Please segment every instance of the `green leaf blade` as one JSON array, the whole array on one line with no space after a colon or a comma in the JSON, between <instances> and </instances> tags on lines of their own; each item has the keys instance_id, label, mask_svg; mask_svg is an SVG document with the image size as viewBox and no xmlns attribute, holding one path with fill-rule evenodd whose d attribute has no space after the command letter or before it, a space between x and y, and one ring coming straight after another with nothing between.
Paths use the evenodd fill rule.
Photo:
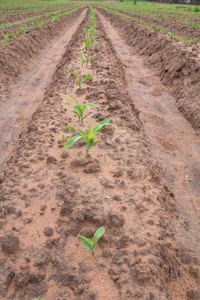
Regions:
<instances>
[{"instance_id":1,"label":"green leaf blade","mask_svg":"<svg viewBox=\"0 0 200 300\"><path fill-rule=\"evenodd\" d=\"M83 137L79 135L77 135L73 137L65 144L66 145L62 148L64 149L68 148L72 146L81 138Z\"/></svg>"},{"instance_id":2,"label":"green leaf blade","mask_svg":"<svg viewBox=\"0 0 200 300\"><path fill-rule=\"evenodd\" d=\"M93 239L94 245L94 247L100 238L105 232L105 227L103 226L99 228L95 233Z\"/></svg>"},{"instance_id":3,"label":"green leaf blade","mask_svg":"<svg viewBox=\"0 0 200 300\"><path fill-rule=\"evenodd\" d=\"M83 243L82 243L85 248L90 251L93 252L93 248L94 249L87 241L83 241Z\"/></svg>"}]
</instances>

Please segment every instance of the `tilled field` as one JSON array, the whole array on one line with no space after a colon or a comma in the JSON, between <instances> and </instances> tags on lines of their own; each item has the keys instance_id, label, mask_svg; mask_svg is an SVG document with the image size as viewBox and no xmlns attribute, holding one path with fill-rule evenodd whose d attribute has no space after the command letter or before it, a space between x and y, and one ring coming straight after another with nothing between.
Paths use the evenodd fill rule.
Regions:
<instances>
[{"instance_id":1,"label":"tilled field","mask_svg":"<svg viewBox=\"0 0 200 300\"><path fill-rule=\"evenodd\" d=\"M200 93L200 69L199 50L192 49L183 45L164 36L160 33L137 24L132 21L100 9L99 9L118 30L123 39L126 41L127 45L131 46L136 52L145 57L144 60L146 64L156 68L156 71L159 75L164 85L166 85L172 92L176 99L179 109L183 112L185 116L192 124L195 128L200 129L200 101L199 97Z\"/></svg>"},{"instance_id":2,"label":"tilled field","mask_svg":"<svg viewBox=\"0 0 200 300\"><path fill-rule=\"evenodd\" d=\"M199 39L200 37L200 30L192 27L192 25L187 26L186 24L176 23L175 21L176 19L168 21L169 20L162 20L153 18L150 16L140 16L140 18L141 20L150 24L152 24L152 23L157 26L161 26L168 29L169 30L175 34L173 35L181 36L188 40L192 39L191 38L195 39ZM127 12L125 12L126 15L138 18L138 15L133 13ZM124 13L123 11L118 11L123 13Z\"/></svg>"},{"instance_id":3,"label":"tilled field","mask_svg":"<svg viewBox=\"0 0 200 300\"><path fill-rule=\"evenodd\" d=\"M68 16L66 20L79 20L70 40L65 46L64 52L58 63L52 76L47 80L45 93L27 122L22 125L20 136L15 138L12 154L1 174L0 219L0 239L1 243L0 258L0 294L3 299L32 299L42 296L45 300L78 299L123 299L158 299L199 299L200 293L198 286L200 278L199 259L199 186L199 143L198 134L177 110L171 118L173 124L173 117L178 118L182 129L187 133L188 145L196 147L196 152L191 151L187 163L187 167L183 164L185 155L172 139L159 139L155 140L147 131L147 125L157 118L153 114L149 117L137 104L138 98L133 95L127 73L131 65L125 64L122 58L127 55L118 52L114 28L120 33L131 29L131 25L117 16L113 17L101 9L97 9L97 41L102 42L86 52L84 48L84 29L89 27L91 11L87 6ZM81 139L69 149L62 149L70 137L80 133L75 130L64 129L65 125L80 128L86 132L90 122L92 127L109 117L116 130L112 127L105 127L98 136L101 142L90 149L89 156L85 157L85 142ZM81 105L90 103L97 104L100 108L92 107L82 126L78 122L78 118L73 113L73 106L65 105L65 102L74 103L70 96L75 97ZM167 79L163 75L155 77L155 69L146 71L153 74L146 86L151 87L155 85L152 96L158 97L164 88L160 80L167 84L174 81L173 72L169 72ZM91 238L100 226L105 226L105 233L100 239L93 254L84 248L78 234ZM85 80L80 89L77 84L75 76L68 71L73 69L81 78L93 74L93 79ZM82 66L79 53L91 56L94 63ZM196 93L195 84L189 90L179 81L177 86L186 93ZM129 35L124 34L124 49L134 50L126 45L132 46L133 41L127 42ZM162 157L158 155L155 149L157 140L163 146ZM197 129L199 124L195 115L189 118ZM169 98L175 108L175 99L165 90L165 96ZM160 71L163 65L155 62L154 66ZM188 208L181 204L181 197L188 203ZM141 86L133 86L135 92L141 91ZM173 96L177 96L178 91L172 86ZM194 198L193 206L189 206L190 196ZM176 155L181 157L178 164L175 159ZM180 176L179 186L175 179ZM157 122L162 123L158 113ZM194 107L199 117L198 106ZM190 59L195 66L194 59L191 55ZM149 43L144 34L144 42ZM168 160L174 164L172 169ZM61 139L64 134L66 142ZM30 101L36 101L33 96Z\"/></svg>"}]
</instances>

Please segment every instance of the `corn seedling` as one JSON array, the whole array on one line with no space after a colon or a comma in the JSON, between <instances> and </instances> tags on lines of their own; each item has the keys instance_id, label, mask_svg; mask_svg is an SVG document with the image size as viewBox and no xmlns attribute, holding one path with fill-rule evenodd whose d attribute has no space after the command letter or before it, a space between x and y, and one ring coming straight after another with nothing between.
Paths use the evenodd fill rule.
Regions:
<instances>
[{"instance_id":1,"label":"corn seedling","mask_svg":"<svg viewBox=\"0 0 200 300\"><path fill-rule=\"evenodd\" d=\"M93 60L92 57L89 57L85 56L85 60L84 61L83 56L81 53L80 56L82 62L82 66L83 66L85 62L87 67L88 66L88 62L91 62L89 63L93 64Z\"/></svg>"},{"instance_id":2,"label":"corn seedling","mask_svg":"<svg viewBox=\"0 0 200 300\"><path fill-rule=\"evenodd\" d=\"M155 31L159 31L160 27L160 26L157 27L155 26L154 25Z\"/></svg>"},{"instance_id":3,"label":"corn seedling","mask_svg":"<svg viewBox=\"0 0 200 300\"><path fill-rule=\"evenodd\" d=\"M96 30L94 26L93 26L89 29L88 30L93 38L94 38L96 34Z\"/></svg>"},{"instance_id":4,"label":"corn seedling","mask_svg":"<svg viewBox=\"0 0 200 300\"><path fill-rule=\"evenodd\" d=\"M11 34L10 32L10 37L13 39L15 39L14 32L14 30Z\"/></svg>"},{"instance_id":5,"label":"corn seedling","mask_svg":"<svg viewBox=\"0 0 200 300\"><path fill-rule=\"evenodd\" d=\"M20 30L23 34L25 31L25 29L24 28L20 26Z\"/></svg>"},{"instance_id":6,"label":"corn seedling","mask_svg":"<svg viewBox=\"0 0 200 300\"><path fill-rule=\"evenodd\" d=\"M80 120L83 125L83 121L88 115L88 114L84 116L83 115L85 109L88 108L86 109L90 110L90 107L96 107L101 108L97 105L93 104L84 104L82 107L76 99L70 96L68 96L72 99L77 103L77 105L73 105L75 110L76 111L72 111L78 116L79 120L79 121L80 123ZM67 102L64 104L68 105L72 105L71 103L67 103Z\"/></svg>"},{"instance_id":7,"label":"corn seedling","mask_svg":"<svg viewBox=\"0 0 200 300\"><path fill-rule=\"evenodd\" d=\"M70 70L70 71L77 79L79 87L81 88L81 84L84 83L82 82L88 79L91 79L95 76L93 75L89 75L85 77L82 79L80 79L80 78L74 71Z\"/></svg>"},{"instance_id":8,"label":"corn seedling","mask_svg":"<svg viewBox=\"0 0 200 300\"><path fill-rule=\"evenodd\" d=\"M65 141L65 135L62 135L61 139L58 141Z\"/></svg>"},{"instance_id":9,"label":"corn seedling","mask_svg":"<svg viewBox=\"0 0 200 300\"><path fill-rule=\"evenodd\" d=\"M5 45L9 40L8 33L4 34L6 35L3 34L4 40L3 44Z\"/></svg>"},{"instance_id":10,"label":"corn seedling","mask_svg":"<svg viewBox=\"0 0 200 300\"><path fill-rule=\"evenodd\" d=\"M43 297L41 298L40 296L39 298L35 298L31 300L45 300L45 298Z\"/></svg>"},{"instance_id":11,"label":"corn seedling","mask_svg":"<svg viewBox=\"0 0 200 300\"><path fill-rule=\"evenodd\" d=\"M88 250L92 252L93 255L94 253L94 249L97 243L100 238L104 233L105 231L105 226L104 228L103 226L99 228L95 233L93 237L93 241L92 241L88 238L84 237L86 236L78 235L78 236L84 240L82 243L84 247Z\"/></svg>"},{"instance_id":12,"label":"corn seedling","mask_svg":"<svg viewBox=\"0 0 200 300\"><path fill-rule=\"evenodd\" d=\"M168 36L171 37L173 37L173 33L169 32L168 31Z\"/></svg>"},{"instance_id":13,"label":"corn seedling","mask_svg":"<svg viewBox=\"0 0 200 300\"><path fill-rule=\"evenodd\" d=\"M63 148L64 149L69 148L75 144L79 139L83 138L86 144L86 157L88 156L88 152L91 147L95 144L101 142L99 141L95 141L94 139L95 135L99 133L105 126L109 125L113 127L116 131L115 125L114 127L110 122L111 119L109 118L107 119L106 119L101 122L91 130L91 126L89 123L88 133L86 134L83 130L74 128L75 127L67 126L63 128L68 129L72 129L77 130L83 135L77 135L73 137L67 142Z\"/></svg>"},{"instance_id":14,"label":"corn seedling","mask_svg":"<svg viewBox=\"0 0 200 300\"><path fill-rule=\"evenodd\" d=\"M193 43L194 39L192 37L188 43L190 44Z\"/></svg>"},{"instance_id":15,"label":"corn seedling","mask_svg":"<svg viewBox=\"0 0 200 300\"><path fill-rule=\"evenodd\" d=\"M85 50L87 51L90 46L89 39L85 39L84 42L85 40Z\"/></svg>"}]
</instances>

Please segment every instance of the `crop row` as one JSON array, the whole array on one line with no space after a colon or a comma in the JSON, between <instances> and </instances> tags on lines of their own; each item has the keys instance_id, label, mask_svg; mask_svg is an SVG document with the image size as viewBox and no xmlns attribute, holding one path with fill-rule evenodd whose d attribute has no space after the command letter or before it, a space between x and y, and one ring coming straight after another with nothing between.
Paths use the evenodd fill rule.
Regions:
<instances>
[{"instance_id":1,"label":"crop row","mask_svg":"<svg viewBox=\"0 0 200 300\"><path fill-rule=\"evenodd\" d=\"M9 40L17 38L20 34L20 33L22 34L35 28L39 27L39 28L45 25L55 21L63 17L76 11L82 7L83 6L78 6L80 7L77 7L72 10L65 12L61 14L60 13L57 15L53 17L51 17L47 19L40 22L32 23L32 26L26 26L28 25L22 26L21 26L14 31L9 34L8 32L5 34L3 34L3 39L4 37L3 44L4 45L6 45Z\"/></svg>"},{"instance_id":2,"label":"crop row","mask_svg":"<svg viewBox=\"0 0 200 300\"><path fill-rule=\"evenodd\" d=\"M190 44L194 43L194 45L196 40L196 45L200 47L200 41L199 39L195 39L191 37L191 39L190 40L186 40L182 38L184 37L180 37L176 35L168 29L161 26L157 26L153 24L148 24L150 23L140 20L142 19L137 19L133 17L131 17L123 13L121 13L115 10L111 10L107 8L102 8L105 10L110 13L112 13L123 17L127 19L131 19L132 21L137 22L155 30L156 32L160 32L169 36L167 37L173 38L184 43L185 44Z\"/></svg>"},{"instance_id":3,"label":"crop row","mask_svg":"<svg viewBox=\"0 0 200 300\"><path fill-rule=\"evenodd\" d=\"M19 23L27 23L31 21L33 21L37 19L51 15L56 15L63 11L66 11L66 8L59 10L50 12L48 13L44 13L46 14L34 16L30 18L24 19L23 20L19 22L18 20L18 22L10 23L11 22L7 23L4 23L0 25L0 30L5 30L6 28L10 28L16 26L21 24ZM72 9L72 7L69 7L68 10Z\"/></svg>"},{"instance_id":4,"label":"crop row","mask_svg":"<svg viewBox=\"0 0 200 300\"><path fill-rule=\"evenodd\" d=\"M20 3L9 2L5 4L0 3L0 9L5 11L14 12L21 12L25 10L31 10L45 8L51 7L50 8L58 6L60 6L60 7L65 5L64 2L60 3L59 1L58 3L52 2L54 3L48 2L24 2L23 5L18 4Z\"/></svg>"},{"instance_id":5,"label":"crop row","mask_svg":"<svg viewBox=\"0 0 200 300\"><path fill-rule=\"evenodd\" d=\"M86 145L86 157L88 157L88 153L90 149L96 144L100 142L100 140L95 140L96 135L100 133L106 126L112 126L116 130L115 126L110 123L110 118L104 120L97 125L92 129L89 122L87 133L80 128L75 128L71 126L66 126L63 128L71 130L75 130L79 132L79 134L74 136L64 145L63 149L69 148L75 144L78 140L83 139ZM96 19L95 15L96 13L93 8L89 5L91 12L90 27L84 29L85 37L84 41L85 47L85 54L80 53L81 63L82 61L82 68L85 63L87 68L89 64L93 64L93 58L87 54L92 51L95 46L102 43L97 41L96 28ZM88 114L84 115L85 109L90 110L91 107L101 108L97 105L93 104L84 104L82 107L78 100L73 97L69 96L70 98L74 100L75 104L73 104L66 102L65 105L73 105L74 109L73 113L77 116L80 123L82 126L84 119L87 119ZM94 254L94 250L96 245L98 241L105 231L105 227L103 226L98 228L94 235L92 240L82 235L77 235L84 240L82 243L85 248L90 251ZM81 79L78 74L77 74L72 70L69 72L76 77L77 84L81 89L83 81L94 78L94 75L89 75ZM62 135L61 141L65 141L65 135Z\"/></svg>"},{"instance_id":6,"label":"crop row","mask_svg":"<svg viewBox=\"0 0 200 300\"><path fill-rule=\"evenodd\" d=\"M190 24L194 29L198 29L200 28L200 24L197 22L192 21L185 19L180 19L176 17L175 16L175 20L173 16L173 19L172 16L160 14L153 14L149 12L141 11L138 12L127 9L122 10L124 11L132 13L131 14L150 17L154 20L164 20L172 22L178 24L176 23L189 26ZM123 11L121 10L120 10L121 12Z\"/></svg>"},{"instance_id":7,"label":"crop row","mask_svg":"<svg viewBox=\"0 0 200 300\"><path fill-rule=\"evenodd\" d=\"M195 13L199 11L199 7L187 6L183 7L179 5L173 6L175 5L166 5L168 4L161 5L153 3L136 5L129 5L126 3L125 5L121 4L115 5L115 8L129 11L140 14L152 15L152 17L160 17L164 16L170 19L171 21L171 18L185 18L186 16L192 18L199 18L198 14ZM179 11L181 10L178 8L183 8L183 10Z\"/></svg>"},{"instance_id":8,"label":"crop row","mask_svg":"<svg viewBox=\"0 0 200 300\"><path fill-rule=\"evenodd\" d=\"M58 4L54 5L46 5L46 2L45 5L41 5L38 9L38 5L37 7L33 7L28 9L17 10L12 11L10 10L8 11L4 10L0 11L0 14L5 14L7 16L11 16L22 15L32 13L42 12L50 10L54 10L59 8L69 6L69 4L62 5Z\"/></svg>"}]
</instances>

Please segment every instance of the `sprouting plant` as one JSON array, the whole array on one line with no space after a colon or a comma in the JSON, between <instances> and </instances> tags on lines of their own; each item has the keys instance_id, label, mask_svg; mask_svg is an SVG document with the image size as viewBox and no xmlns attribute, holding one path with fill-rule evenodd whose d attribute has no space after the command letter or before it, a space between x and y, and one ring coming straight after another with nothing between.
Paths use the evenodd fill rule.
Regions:
<instances>
[{"instance_id":1,"label":"sprouting plant","mask_svg":"<svg viewBox=\"0 0 200 300\"><path fill-rule=\"evenodd\" d=\"M159 31L160 27L160 26L157 27L155 26L154 25L155 31Z\"/></svg>"},{"instance_id":2,"label":"sprouting plant","mask_svg":"<svg viewBox=\"0 0 200 300\"><path fill-rule=\"evenodd\" d=\"M85 40L85 50L87 51L90 46L89 39L85 39L84 42Z\"/></svg>"},{"instance_id":3,"label":"sprouting plant","mask_svg":"<svg viewBox=\"0 0 200 300\"><path fill-rule=\"evenodd\" d=\"M93 60L92 57L89 57L85 56L85 60L84 61L83 56L81 52L80 57L82 62L82 66L83 66L85 62L87 67L88 66L88 62L91 62L89 63L93 64Z\"/></svg>"},{"instance_id":4,"label":"sprouting plant","mask_svg":"<svg viewBox=\"0 0 200 300\"><path fill-rule=\"evenodd\" d=\"M79 87L81 88L81 84L82 84L84 80L91 79L95 76L93 75L89 75L85 77L82 79L80 79L80 78L74 71L70 70L71 73L77 78Z\"/></svg>"},{"instance_id":5,"label":"sprouting plant","mask_svg":"<svg viewBox=\"0 0 200 300\"><path fill-rule=\"evenodd\" d=\"M10 32L10 36L13 40L15 38L14 34L14 30L11 34Z\"/></svg>"},{"instance_id":6,"label":"sprouting plant","mask_svg":"<svg viewBox=\"0 0 200 300\"><path fill-rule=\"evenodd\" d=\"M65 135L62 135L61 139L59 140L61 141L65 141Z\"/></svg>"},{"instance_id":7,"label":"sprouting plant","mask_svg":"<svg viewBox=\"0 0 200 300\"><path fill-rule=\"evenodd\" d=\"M88 238L84 237L86 236L78 235L78 236L82 238L84 241L82 243L84 247L88 250L92 252L93 255L94 253L94 249L97 243L100 238L104 233L105 231L105 226L104 228L103 226L98 229L97 230L94 235L93 237L93 241L92 241Z\"/></svg>"},{"instance_id":8,"label":"sprouting plant","mask_svg":"<svg viewBox=\"0 0 200 300\"><path fill-rule=\"evenodd\" d=\"M8 33L4 34L6 35L3 34L4 40L3 44L5 45L9 40Z\"/></svg>"},{"instance_id":9,"label":"sprouting plant","mask_svg":"<svg viewBox=\"0 0 200 300\"><path fill-rule=\"evenodd\" d=\"M169 32L168 31L168 36L171 37L173 37L173 33Z\"/></svg>"},{"instance_id":10,"label":"sprouting plant","mask_svg":"<svg viewBox=\"0 0 200 300\"><path fill-rule=\"evenodd\" d=\"M89 47L91 48L97 44L102 44L100 42L96 41L95 37L94 39L93 37L93 42L92 39L89 35L89 37L83 41L85 41L85 50L87 51Z\"/></svg>"},{"instance_id":11,"label":"sprouting plant","mask_svg":"<svg viewBox=\"0 0 200 300\"><path fill-rule=\"evenodd\" d=\"M188 43L190 44L193 43L194 39L192 37Z\"/></svg>"},{"instance_id":12,"label":"sprouting plant","mask_svg":"<svg viewBox=\"0 0 200 300\"><path fill-rule=\"evenodd\" d=\"M43 297L41 298L40 296L39 298L35 298L31 300L45 300L45 298Z\"/></svg>"},{"instance_id":13,"label":"sprouting plant","mask_svg":"<svg viewBox=\"0 0 200 300\"><path fill-rule=\"evenodd\" d=\"M91 130L91 126L89 123L88 133L86 134L83 130L74 128L75 127L67 126L63 128L77 130L83 135L77 135L73 137L67 142L63 148L64 149L69 148L73 145L81 138L83 138L86 144L86 157L88 156L88 152L89 150L92 146L101 141L95 141L94 139L95 135L99 133L105 126L109 125L113 127L116 131L115 125L114 127L110 122L111 119L109 118L107 119L106 119L101 122Z\"/></svg>"},{"instance_id":14,"label":"sprouting plant","mask_svg":"<svg viewBox=\"0 0 200 300\"><path fill-rule=\"evenodd\" d=\"M25 28L24 28L20 26L20 30L23 34L25 32Z\"/></svg>"},{"instance_id":15,"label":"sprouting plant","mask_svg":"<svg viewBox=\"0 0 200 300\"><path fill-rule=\"evenodd\" d=\"M96 107L101 108L97 105L93 104L84 104L82 107L76 99L70 96L68 97L72 98L77 104L78 105L73 105L74 107L75 111L73 111L78 117L79 118L79 122L80 122L80 120L83 125L83 121L88 115L88 114L84 116L83 115L85 109L88 108L86 109L90 110L90 107ZM72 104L66 102L65 104L68 105L72 105Z\"/></svg>"},{"instance_id":16,"label":"sprouting plant","mask_svg":"<svg viewBox=\"0 0 200 300\"><path fill-rule=\"evenodd\" d=\"M200 43L198 43L197 44L200 48Z\"/></svg>"},{"instance_id":17,"label":"sprouting plant","mask_svg":"<svg viewBox=\"0 0 200 300\"><path fill-rule=\"evenodd\" d=\"M91 26L89 30L88 28L88 30L93 38L94 38L96 34L96 30L94 26Z\"/></svg>"},{"instance_id":18,"label":"sprouting plant","mask_svg":"<svg viewBox=\"0 0 200 300\"><path fill-rule=\"evenodd\" d=\"M93 30L91 30L91 28L89 29L84 29L84 32L86 36L86 39L84 40L85 42L85 50L87 51L90 46L91 48L95 45L97 44L101 44L100 42L96 41L95 36L95 34ZM92 34L92 37L89 35ZM96 33L96 30L95 31Z\"/></svg>"}]
</instances>

